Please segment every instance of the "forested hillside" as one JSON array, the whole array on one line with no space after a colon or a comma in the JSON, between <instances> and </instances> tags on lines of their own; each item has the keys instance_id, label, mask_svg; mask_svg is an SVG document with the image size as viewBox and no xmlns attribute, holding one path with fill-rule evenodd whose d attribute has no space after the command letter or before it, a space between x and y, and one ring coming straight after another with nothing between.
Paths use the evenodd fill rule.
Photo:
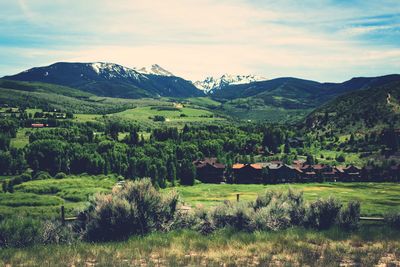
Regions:
<instances>
[{"instance_id":1,"label":"forested hillside","mask_svg":"<svg viewBox=\"0 0 400 267\"><path fill-rule=\"evenodd\" d=\"M381 129L387 127L400 128L400 82L386 83L388 84L373 87L366 89L353 92L343 95L317 109L308 116L306 120L306 124L309 129L321 129L327 131L341 132L345 133L359 131L364 132L368 132Z\"/></svg>"}]
</instances>

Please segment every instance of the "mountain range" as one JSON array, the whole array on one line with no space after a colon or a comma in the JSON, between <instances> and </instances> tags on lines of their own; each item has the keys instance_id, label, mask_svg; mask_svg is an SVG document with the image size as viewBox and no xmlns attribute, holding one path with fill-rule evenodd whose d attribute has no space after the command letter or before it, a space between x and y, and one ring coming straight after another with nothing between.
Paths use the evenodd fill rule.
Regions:
<instances>
[{"instance_id":1,"label":"mountain range","mask_svg":"<svg viewBox=\"0 0 400 267\"><path fill-rule=\"evenodd\" d=\"M99 62L93 63L68 63L62 62L43 67L38 67L30 69L15 75L3 77L6 79L21 81L31 81L48 83L71 87L100 96L127 98L158 97L162 96L166 97L177 96L183 97L202 96L205 94L196 88L191 82L175 76L155 64L149 68L133 69L116 64Z\"/></svg>"},{"instance_id":2,"label":"mountain range","mask_svg":"<svg viewBox=\"0 0 400 267\"><path fill-rule=\"evenodd\" d=\"M267 80L261 77L252 75L230 75L226 74L218 78L209 77L202 81L194 82L178 77L156 64L146 68L128 68L117 64L100 62L92 63L70 63L60 62L48 66L33 68L15 75L7 76L0 80L0 87L21 92L19 102L28 96L21 91L35 92L38 101L46 91L68 97L83 98L93 96L102 96L122 98L150 98L165 97L182 98L207 96L221 103L217 111L237 118L276 121L300 119L310 112L307 118L308 124L316 128L323 128L327 126L326 122L320 119L320 114L340 114L334 119L341 128L348 124L350 120L361 117L367 118L364 125L369 126L374 123L373 119L367 119L372 116L367 110L373 110L390 117L391 122L395 117L387 115L398 112L400 81L400 75L395 74L376 77L357 77L341 83L326 83L290 77L286 77ZM394 107L393 112L380 102L391 95L391 102ZM37 82L28 84L20 83L14 84L10 81ZM7 100L7 93L3 91L2 97ZM53 88L50 84L59 86Z\"/></svg>"}]
</instances>

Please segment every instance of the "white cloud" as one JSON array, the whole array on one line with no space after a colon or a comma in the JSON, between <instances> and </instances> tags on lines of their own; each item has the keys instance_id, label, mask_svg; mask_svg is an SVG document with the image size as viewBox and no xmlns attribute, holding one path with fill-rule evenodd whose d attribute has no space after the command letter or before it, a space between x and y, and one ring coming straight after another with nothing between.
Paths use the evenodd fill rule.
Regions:
<instances>
[{"instance_id":1,"label":"white cloud","mask_svg":"<svg viewBox=\"0 0 400 267\"><path fill-rule=\"evenodd\" d=\"M41 26L33 31L29 29L19 29L33 40L42 40L43 36L52 35L51 43L39 48L30 47L20 52L19 56L35 64L47 64L53 61L108 61L134 67L158 63L176 74L189 79L200 79L207 75L219 75L225 73L254 73L268 77L275 76L297 76L321 80L325 79L338 80L355 75L371 75L373 68L390 72L399 72L399 64L394 62L400 58L398 46L384 47L364 42L356 37L364 33L378 31L390 26L351 27L342 21L355 20L361 17L381 14L390 10L395 11L398 6L392 5L391 9L386 5L373 9L361 6L350 6L332 5L327 1L307 1L304 5L294 1L262 1L254 4L239 0L187 0L143 1L121 0L117 1L95 0L80 1L74 0L60 0L56 1L40 0L17 0L25 19Z\"/></svg>"}]
</instances>

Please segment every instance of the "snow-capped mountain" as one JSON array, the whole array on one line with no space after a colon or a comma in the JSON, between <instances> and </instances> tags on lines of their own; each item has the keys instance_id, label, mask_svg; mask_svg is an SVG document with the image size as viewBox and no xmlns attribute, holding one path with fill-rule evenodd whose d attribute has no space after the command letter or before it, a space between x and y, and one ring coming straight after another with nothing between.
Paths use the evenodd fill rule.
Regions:
<instances>
[{"instance_id":1,"label":"snow-capped mountain","mask_svg":"<svg viewBox=\"0 0 400 267\"><path fill-rule=\"evenodd\" d=\"M134 69L131 69L118 64L110 63L98 62L94 62L96 63L82 63L92 68L97 75L101 76L106 79L121 78L130 78L138 80L143 79L147 79L147 77L143 75L139 72Z\"/></svg>"},{"instance_id":2,"label":"snow-capped mountain","mask_svg":"<svg viewBox=\"0 0 400 267\"><path fill-rule=\"evenodd\" d=\"M122 66L117 64L100 62L90 63L74 63L61 62L46 66L33 68L12 76L4 77L11 80L43 82L67 86L102 96L129 98L168 96L175 97L187 97L204 95L204 93L198 90L191 82L175 76L158 65L154 64L149 68L143 68L139 70Z\"/></svg>"},{"instance_id":3,"label":"snow-capped mountain","mask_svg":"<svg viewBox=\"0 0 400 267\"><path fill-rule=\"evenodd\" d=\"M143 67L139 69L137 68L133 68L138 72L144 74L156 75L165 76L175 76L170 72L166 70L157 64L154 64L148 67Z\"/></svg>"},{"instance_id":4,"label":"snow-capped mountain","mask_svg":"<svg viewBox=\"0 0 400 267\"><path fill-rule=\"evenodd\" d=\"M253 82L266 80L266 78L260 76L252 75L233 75L225 74L218 78L214 77L208 77L204 80L202 81L197 81L193 83L197 88L204 91L208 93L208 92L213 93L214 90L217 90L227 86L232 85L245 84Z\"/></svg>"}]
</instances>

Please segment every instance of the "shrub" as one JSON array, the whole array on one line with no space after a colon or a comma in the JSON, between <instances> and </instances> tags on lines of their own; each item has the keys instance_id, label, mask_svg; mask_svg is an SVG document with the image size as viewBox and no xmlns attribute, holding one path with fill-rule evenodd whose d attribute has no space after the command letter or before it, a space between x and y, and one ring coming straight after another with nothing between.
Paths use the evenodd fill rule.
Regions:
<instances>
[{"instance_id":1,"label":"shrub","mask_svg":"<svg viewBox=\"0 0 400 267\"><path fill-rule=\"evenodd\" d=\"M67 177L67 175L65 173L61 172L57 173L54 177L54 178L59 179L63 179Z\"/></svg>"},{"instance_id":2,"label":"shrub","mask_svg":"<svg viewBox=\"0 0 400 267\"><path fill-rule=\"evenodd\" d=\"M0 247L24 247L35 243L40 242L40 238L41 226L40 221L31 218L15 217L13 218L6 218L0 222Z\"/></svg>"},{"instance_id":3,"label":"shrub","mask_svg":"<svg viewBox=\"0 0 400 267\"><path fill-rule=\"evenodd\" d=\"M263 209L263 211L257 214L257 220L267 220L267 218L260 218L262 215L271 217L270 220L271 227L274 225L273 220L279 220L279 216L282 216L283 221L277 222L277 226L273 227L276 231L277 228L284 228L290 225L300 225L303 223L305 214L305 207L304 200L302 192L297 192L290 189L285 193L277 191L266 191L263 195L259 195L256 200L253 207L257 212L259 209ZM288 222L284 222L286 218L290 218Z\"/></svg>"},{"instance_id":4,"label":"shrub","mask_svg":"<svg viewBox=\"0 0 400 267\"><path fill-rule=\"evenodd\" d=\"M238 230L251 230L252 219L254 211L247 204L243 202L235 203L229 201L225 201L222 205L216 207L213 211L211 215L213 221L216 228L222 228L226 226L232 227Z\"/></svg>"},{"instance_id":5,"label":"shrub","mask_svg":"<svg viewBox=\"0 0 400 267\"><path fill-rule=\"evenodd\" d=\"M336 157L336 161L341 163L345 162L345 156L342 154Z\"/></svg>"},{"instance_id":6,"label":"shrub","mask_svg":"<svg viewBox=\"0 0 400 267\"><path fill-rule=\"evenodd\" d=\"M360 203L357 201L350 201L347 206L347 207L341 210L339 214L339 226L347 230L354 230L358 228L359 227L360 207Z\"/></svg>"},{"instance_id":7,"label":"shrub","mask_svg":"<svg viewBox=\"0 0 400 267\"><path fill-rule=\"evenodd\" d=\"M210 215L210 213L203 209L199 209L195 211L193 229L199 232L204 235L206 235L210 234L216 230L216 228L214 224Z\"/></svg>"},{"instance_id":8,"label":"shrub","mask_svg":"<svg viewBox=\"0 0 400 267\"><path fill-rule=\"evenodd\" d=\"M400 212L394 212L392 213L386 214L384 218L386 223L390 226L396 228L396 229L400 229Z\"/></svg>"},{"instance_id":9,"label":"shrub","mask_svg":"<svg viewBox=\"0 0 400 267\"><path fill-rule=\"evenodd\" d=\"M166 196L157 191L151 184L151 180L146 178L138 181L125 183L122 188L114 188L113 192L109 195L99 194L93 198L90 205L85 212L88 219L86 227L85 238L89 240L96 240L101 241L122 239L128 237L133 234L145 234L157 230L161 231L169 229L173 223L175 216L178 198L176 193L172 193Z\"/></svg>"},{"instance_id":10,"label":"shrub","mask_svg":"<svg viewBox=\"0 0 400 267\"><path fill-rule=\"evenodd\" d=\"M50 179L52 178L48 172L44 171L40 171L36 173L33 178L35 180L41 180Z\"/></svg>"},{"instance_id":11,"label":"shrub","mask_svg":"<svg viewBox=\"0 0 400 267\"><path fill-rule=\"evenodd\" d=\"M261 230L270 230L274 231L287 228L296 225L300 225L303 223L305 212L304 201L302 193L289 190L287 193L276 191L266 191L265 194L258 197L254 205L255 212L254 221L255 228Z\"/></svg>"},{"instance_id":12,"label":"shrub","mask_svg":"<svg viewBox=\"0 0 400 267\"><path fill-rule=\"evenodd\" d=\"M46 221L42 224L41 231L41 242L44 244L71 244L77 237L77 235L69 225L65 226L63 226L60 222L56 221Z\"/></svg>"},{"instance_id":13,"label":"shrub","mask_svg":"<svg viewBox=\"0 0 400 267\"><path fill-rule=\"evenodd\" d=\"M318 229L327 229L333 225L336 221L339 212L341 208L341 204L335 199L330 196L327 200L319 199L311 203L307 211L305 223L306 226L311 227Z\"/></svg>"},{"instance_id":14,"label":"shrub","mask_svg":"<svg viewBox=\"0 0 400 267\"><path fill-rule=\"evenodd\" d=\"M20 175L21 179L25 182L31 180L32 180L32 176L29 172L25 172Z\"/></svg>"}]
</instances>

